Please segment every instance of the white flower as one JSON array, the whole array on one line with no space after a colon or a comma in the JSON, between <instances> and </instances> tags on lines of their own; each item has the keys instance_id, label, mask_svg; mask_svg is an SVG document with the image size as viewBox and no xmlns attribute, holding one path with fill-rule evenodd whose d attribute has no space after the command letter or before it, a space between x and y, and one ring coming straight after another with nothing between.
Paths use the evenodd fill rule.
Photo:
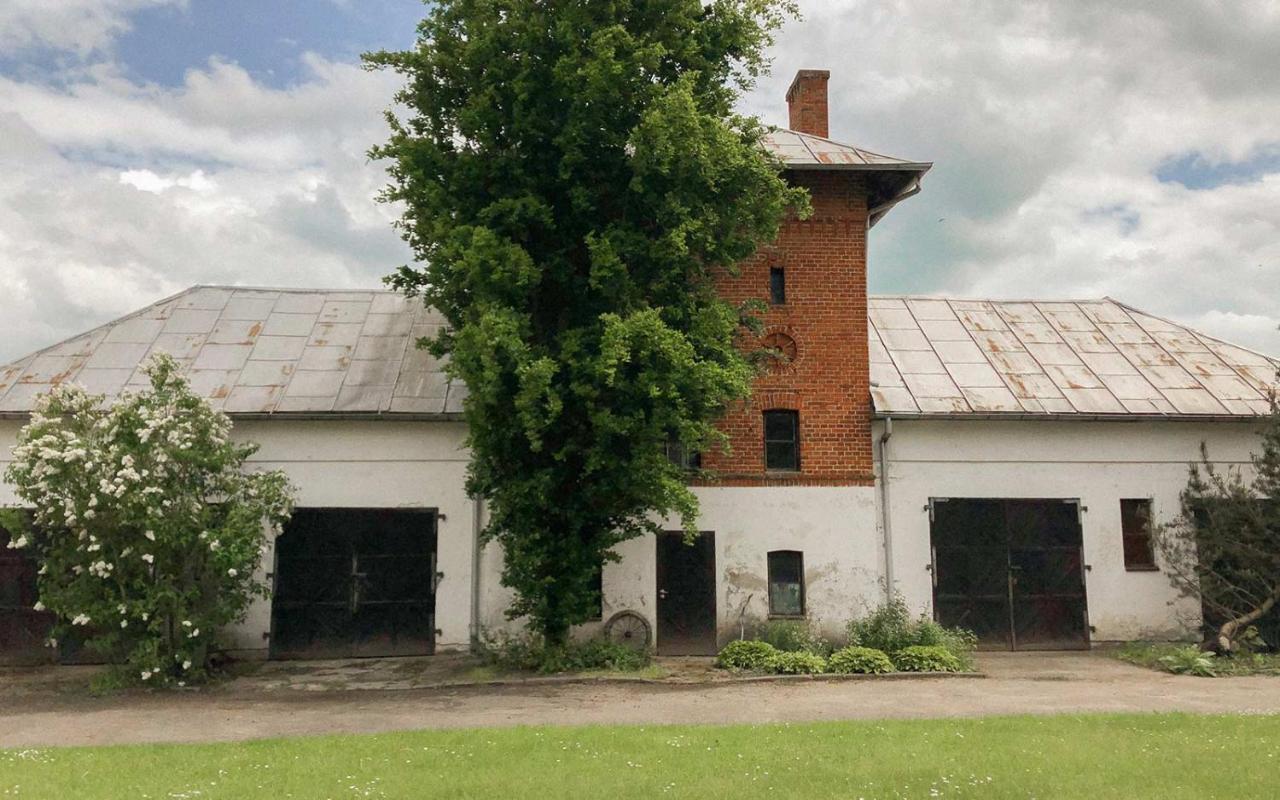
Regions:
<instances>
[{"instance_id":1,"label":"white flower","mask_svg":"<svg viewBox=\"0 0 1280 800\"><path fill-rule=\"evenodd\" d=\"M127 619L125 620L121 620L120 627L123 629L128 627L128 621Z\"/></svg>"},{"instance_id":2,"label":"white flower","mask_svg":"<svg viewBox=\"0 0 1280 800\"><path fill-rule=\"evenodd\" d=\"M91 618L87 615L83 614L78 614L73 619L71 624L74 626L78 625L82 626L86 626L91 623Z\"/></svg>"},{"instance_id":3,"label":"white flower","mask_svg":"<svg viewBox=\"0 0 1280 800\"><path fill-rule=\"evenodd\" d=\"M156 538L154 531L148 530L144 533L145 538L149 540L155 542Z\"/></svg>"},{"instance_id":4,"label":"white flower","mask_svg":"<svg viewBox=\"0 0 1280 800\"><path fill-rule=\"evenodd\" d=\"M7 546L8 549L21 549L27 546L28 540L24 534L15 539L10 541Z\"/></svg>"},{"instance_id":5,"label":"white flower","mask_svg":"<svg viewBox=\"0 0 1280 800\"><path fill-rule=\"evenodd\" d=\"M46 610L45 606L42 602L38 601L32 607L34 611L39 612Z\"/></svg>"},{"instance_id":6,"label":"white flower","mask_svg":"<svg viewBox=\"0 0 1280 800\"><path fill-rule=\"evenodd\" d=\"M154 564L154 556L150 553L141 555L142 560L150 564Z\"/></svg>"},{"instance_id":7,"label":"white flower","mask_svg":"<svg viewBox=\"0 0 1280 800\"><path fill-rule=\"evenodd\" d=\"M145 681L150 679L153 673L149 670L145 670L141 672L141 679Z\"/></svg>"},{"instance_id":8,"label":"white flower","mask_svg":"<svg viewBox=\"0 0 1280 800\"><path fill-rule=\"evenodd\" d=\"M229 570L228 568L228 575L231 577L235 577L238 575L238 571L234 568L230 568Z\"/></svg>"},{"instance_id":9,"label":"white flower","mask_svg":"<svg viewBox=\"0 0 1280 800\"><path fill-rule=\"evenodd\" d=\"M142 621L146 622L149 618L149 613L145 612L144 611L141 615L141 617Z\"/></svg>"},{"instance_id":10,"label":"white flower","mask_svg":"<svg viewBox=\"0 0 1280 800\"><path fill-rule=\"evenodd\" d=\"M123 615L127 610L127 606L124 604L118 604L117 608L119 613Z\"/></svg>"},{"instance_id":11,"label":"white flower","mask_svg":"<svg viewBox=\"0 0 1280 800\"><path fill-rule=\"evenodd\" d=\"M188 634L189 638L194 638L199 636L200 632L199 628L195 628Z\"/></svg>"},{"instance_id":12,"label":"white flower","mask_svg":"<svg viewBox=\"0 0 1280 800\"><path fill-rule=\"evenodd\" d=\"M185 660L182 665L182 669L185 671L190 669L193 663L189 660Z\"/></svg>"},{"instance_id":13,"label":"white flower","mask_svg":"<svg viewBox=\"0 0 1280 800\"><path fill-rule=\"evenodd\" d=\"M190 628L192 626L192 622L189 620L183 620L181 624L182 624L182 626Z\"/></svg>"}]
</instances>

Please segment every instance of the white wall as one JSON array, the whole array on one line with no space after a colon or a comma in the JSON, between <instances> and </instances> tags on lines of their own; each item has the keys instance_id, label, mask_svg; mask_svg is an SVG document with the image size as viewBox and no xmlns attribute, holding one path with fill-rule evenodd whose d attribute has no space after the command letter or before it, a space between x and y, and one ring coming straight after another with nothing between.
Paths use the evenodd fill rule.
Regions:
<instances>
[{"instance_id":1,"label":"white wall","mask_svg":"<svg viewBox=\"0 0 1280 800\"><path fill-rule=\"evenodd\" d=\"M271 421L240 421L235 428L235 437L256 442L262 447L250 461L250 468L283 470L297 488L298 507L432 508L439 510L437 569L444 573L436 595L437 651L469 647L474 504L463 489L468 455L464 449L465 427L464 423L369 421ZM232 632L236 648L265 651L270 623L270 602L257 602L245 622ZM263 561L265 572L274 561L270 551Z\"/></svg>"},{"instance_id":2,"label":"white wall","mask_svg":"<svg viewBox=\"0 0 1280 800\"><path fill-rule=\"evenodd\" d=\"M1119 502L1122 498L1152 498L1156 524L1169 521L1179 513L1179 493L1186 484L1188 464L1198 459L1200 442L1207 441L1211 457L1221 464L1248 465L1250 448L1257 446L1256 428L1248 423L1129 422L895 421L890 446L890 502L896 587L914 607L932 612L930 525L927 507L930 498L1079 498L1084 507L1083 532L1088 610L1093 641L1187 637L1198 620L1198 604L1179 597L1164 572L1129 572L1124 569ZM874 429L877 440L883 430L883 422Z\"/></svg>"},{"instance_id":3,"label":"white wall","mask_svg":"<svg viewBox=\"0 0 1280 800\"><path fill-rule=\"evenodd\" d=\"M438 570L444 573L436 597L437 650L459 649L469 647L474 504L463 489L468 455L463 447L466 425L452 422L334 421L237 421L233 434L237 439L257 442L261 449L249 460L249 469L282 469L296 487L298 507L438 508ZM252 606L244 622L227 631L228 643L245 656L266 656L271 617L270 600L259 600ZM0 419L0 472L10 459L20 422ZM17 503L10 487L0 482L0 505ZM269 548L260 567L260 579L272 569L275 553Z\"/></svg>"}]
</instances>

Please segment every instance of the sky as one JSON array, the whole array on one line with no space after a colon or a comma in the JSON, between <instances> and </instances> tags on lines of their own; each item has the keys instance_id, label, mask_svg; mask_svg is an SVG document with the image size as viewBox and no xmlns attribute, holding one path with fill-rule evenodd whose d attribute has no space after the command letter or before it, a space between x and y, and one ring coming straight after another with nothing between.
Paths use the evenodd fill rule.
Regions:
<instances>
[{"instance_id":1,"label":"sky","mask_svg":"<svg viewBox=\"0 0 1280 800\"><path fill-rule=\"evenodd\" d=\"M872 232L869 255L872 292L1045 299L1113 297L1237 343L1280 356L1280 4L1271 0L1159 0L1040 2L1033 0L799 0L803 18L788 25L773 49L773 72L742 100L742 109L772 124L786 124L784 92L797 68L830 69L832 138L891 155L935 163L921 194L894 209ZM383 166L365 156L387 134L382 114L398 84L395 76L360 69L361 51L411 47L423 6L415 0L3 0L0 4L0 364L200 283L366 289L411 257L392 226L397 209L373 200L385 181Z\"/></svg>"}]
</instances>

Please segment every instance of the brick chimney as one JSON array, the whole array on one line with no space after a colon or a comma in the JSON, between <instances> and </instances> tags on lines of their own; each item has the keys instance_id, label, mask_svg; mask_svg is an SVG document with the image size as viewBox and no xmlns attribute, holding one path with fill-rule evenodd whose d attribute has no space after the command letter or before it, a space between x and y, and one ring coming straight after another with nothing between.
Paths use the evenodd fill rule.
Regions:
<instances>
[{"instance_id":1,"label":"brick chimney","mask_svg":"<svg viewBox=\"0 0 1280 800\"><path fill-rule=\"evenodd\" d=\"M786 95L789 108L789 129L807 134L828 138L828 83L830 72L826 70L816 70L804 69L798 71Z\"/></svg>"}]
</instances>

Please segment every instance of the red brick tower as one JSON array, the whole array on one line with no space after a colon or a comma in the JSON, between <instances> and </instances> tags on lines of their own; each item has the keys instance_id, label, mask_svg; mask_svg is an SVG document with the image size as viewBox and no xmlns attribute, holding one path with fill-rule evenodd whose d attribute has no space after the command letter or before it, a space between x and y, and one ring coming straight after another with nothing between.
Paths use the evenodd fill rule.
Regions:
<instances>
[{"instance_id":1,"label":"red brick tower","mask_svg":"<svg viewBox=\"0 0 1280 800\"><path fill-rule=\"evenodd\" d=\"M756 382L752 399L724 417L722 428L730 437L732 452L707 453L702 464L717 473L719 485L873 485L871 415L867 315L867 232L893 204L919 190L919 179L931 165L890 158L828 140L828 71L800 70L787 93L791 130L773 132L767 144L784 162L787 180L810 190L813 213L807 220L788 219L775 243L744 264L738 277L725 277L720 284L724 297L736 302L755 297L769 303L761 344L785 353Z\"/></svg>"}]
</instances>

